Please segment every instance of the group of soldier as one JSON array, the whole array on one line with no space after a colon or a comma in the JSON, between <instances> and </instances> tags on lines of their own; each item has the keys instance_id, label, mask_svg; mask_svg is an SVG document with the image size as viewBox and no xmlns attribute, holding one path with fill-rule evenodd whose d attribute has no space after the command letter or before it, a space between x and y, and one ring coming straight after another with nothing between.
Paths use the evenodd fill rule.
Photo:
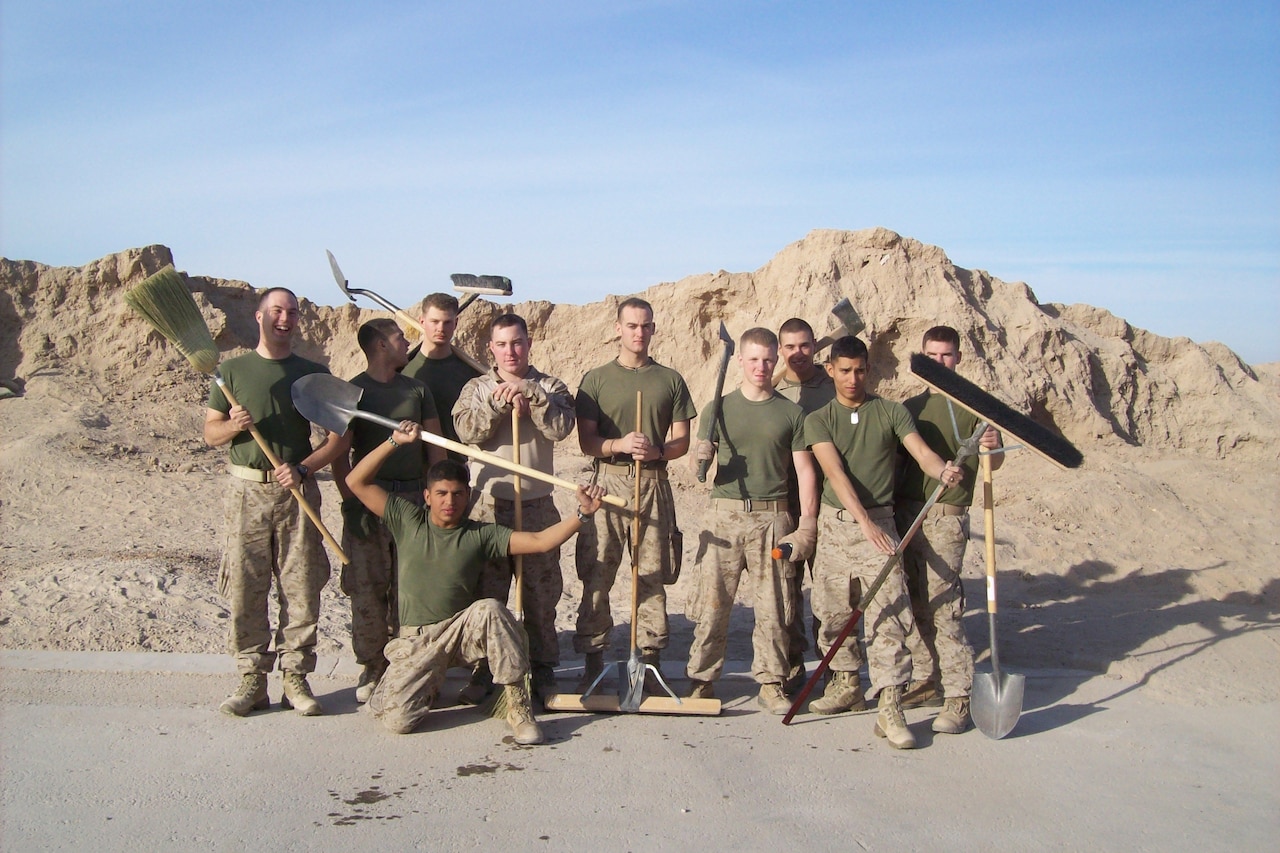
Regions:
<instances>
[{"instance_id":1,"label":"group of soldier","mask_svg":"<svg viewBox=\"0 0 1280 853\"><path fill-rule=\"evenodd\" d=\"M584 374L577 391L530 364L530 330L518 314L501 314L490 324L491 369L480 373L452 345L459 303L448 294L432 294L422 303L422 349L415 355L394 319L370 320L357 333L368 367L350 381L364 390L359 407L398 422L395 430L362 419L313 448L310 424L292 407L292 382L327 368L292 352L299 305L291 291L274 287L260 297L257 349L223 363L221 373L241 405L232 407L215 384L209 396L204 432L210 446L230 445L225 544L218 586L231 610L229 645L242 679L220 710L239 717L269 706L267 675L278 664L284 675L282 706L307 716L324 713L306 678L314 670L320 595L330 571L319 533L300 511L289 490L319 502L314 472L330 464L343 501L341 590L351 598L352 649L362 669L355 695L391 732L410 732L425 720L451 666L471 669L459 700L477 705L497 686L516 743L542 743L532 703L557 692L556 606L564 591L558 548L576 533L575 568L583 587L572 647L586 659L579 691L598 682L613 626L609 597L626 550L637 570L635 642L647 671L657 672L669 638L665 587L678 579L683 548L667 466L684 455L717 465L698 546L694 591L687 609L696 624L687 667L692 698L712 698L725 661L730 615L743 572L750 574L754 612L752 673L765 711L784 714L805 677L804 572L810 571L813 639L823 654L839 641L866 588L938 485L945 491L863 615L869 686L861 682L862 644L854 631L835 652L824 693L808 707L821 715L862 709L879 694L875 733L897 749L916 745L902 708L940 706L932 730L957 734L967 729L974 657L961 628L961 574L975 466L947 461L978 424L973 416L928 391L900 405L867 391L869 350L856 336L837 339L824 366L816 364L814 331L802 318L744 332L737 347L742 385L704 408L695 441L690 426L698 413L682 376L649 356L656 327L652 306L640 298L622 300L616 313L617 356ZM591 484L577 487L575 515L562 519L546 482L458 456L420 438L426 430L552 475L554 446L576 428L581 451L594 462ZM941 325L925 333L922 352L950 369L960 360L958 333ZM521 624L507 607L516 560L522 569ZM247 431L255 423L283 463L274 468ZM273 577L280 602L273 647L268 606ZM998 465L999 434L987 428L980 443ZM600 509L605 494L627 496L626 510Z\"/></svg>"}]
</instances>

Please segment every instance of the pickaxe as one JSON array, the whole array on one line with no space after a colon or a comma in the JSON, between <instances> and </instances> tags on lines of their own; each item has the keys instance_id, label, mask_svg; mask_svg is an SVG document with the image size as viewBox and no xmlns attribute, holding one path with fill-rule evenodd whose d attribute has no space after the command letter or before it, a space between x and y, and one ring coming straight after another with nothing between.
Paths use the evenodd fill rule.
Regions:
<instances>
[{"instance_id":1,"label":"pickaxe","mask_svg":"<svg viewBox=\"0 0 1280 853\"><path fill-rule=\"evenodd\" d=\"M714 443L716 426L720 413L722 402L722 394L729 361L735 350L735 344L722 321L719 328L719 337L724 346L716 381L715 390L710 409L710 423L708 435L708 440ZM703 459L698 462L697 477L699 482L705 482L711 459Z\"/></svg>"},{"instance_id":2,"label":"pickaxe","mask_svg":"<svg viewBox=\"0 0 1280 853\"><path fill-rule=\"evenodd\" d=\"M865 329L865 324L852 305L849 299L845 296L831 310L831 314L835 316L841 325L840 329L835 333L827 335L815 342L814 355L832 345L838 338L857 334ZM773 378L773 384L775 388L781 381L786 372L786 365L784 361L779 366Z\"/></svg>"},{"instance_id":3,"label":"pickaxe","mask_svg":"<svg viewBox=\"0 0 1280 853\"><path fill-rule=\"evenodd\" d=\"M459 313L480 294L511 296L511 280L502 276L478 276L467 274L455 274L451 276L457 290L471 295L459 305ZM357 295L365 296L394 314L401 322L414 328L424 335L426 331L420 322L405 311L371 290L351 288L331 251L326 251L334 277L341 291L354 303ZM482 364L460 348L454 346L454 352L465 362L482 375L488 373L488 366Z\"/></svg>"}]
</instances>

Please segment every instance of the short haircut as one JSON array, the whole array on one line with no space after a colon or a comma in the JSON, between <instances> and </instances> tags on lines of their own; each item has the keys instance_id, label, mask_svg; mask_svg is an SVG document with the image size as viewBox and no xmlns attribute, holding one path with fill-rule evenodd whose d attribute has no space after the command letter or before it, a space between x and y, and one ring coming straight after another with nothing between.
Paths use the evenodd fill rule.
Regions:
<instances>
[{"instance_id":1,"label":"short haircut","mask_svg":"<svg viewBox=\"0 0 1280 853\"><path fill-rule=\"evenodd\" d=\"M505 313L496 317L491 323L491 334L499 329L512 327L514 326L519 328L522 336L528 339L528 329L526 321L520 316L514 313Z\"/></svg>"},{"instance_id":2,"label":"short haircut","mask_svg":"<svg viewBox=\"0 0 1280 853\"><path fill-rule=\"evenodd\" d=\"M868 359L868 350L866 345L861 339L854 336L844 336L839 338L832 344L829 356L829 362L833 363L839 358L858 359Z\"/></svg>"},{"instance_id":3,"label":"short haircut","mask_svg":"<svg viewBox=\"0 0 1280 853\"><path fill-rule=\"evenodd\" d=\"M291 297L297 305L298 299L295 293L288 288L279 286L269 288L262 293L258 303L257 310L262 311L267 300L273 293L284 293Z\"/></svg>"},{"instance_id":4,"label":"short haircut","mask_svg":"<svg viewBox=\"0 0 1280 853\"><path fill-rule=\"evenodd\" d=\"M429 308L434 308L457 315L460 309L457 298L449 294L441 292L438 292L429 294L423 299L421 311L424 315Z\"/></svg>"},{"instance_id":5,"label":"short haircut","mask_svg":"<svg viewBox=\"0 0 1280 853\"><path fill-rule=\"evenodd\" d=\"M812 339L814 339L814 333L810 324L801 318L794 317L785 321L781 326L779 332L779 337L784 334L806 333Z\"/></svg>"},{"instance_id":6,"label":"short haircut","mask_svg":"<svg viewBox=\"0 0 1280 853\"><path fill-rule=\"evenodd\" d=\"M630 308L634 308L641 309L648 312L652 321L654 314L653 309L651 304L645 300L637 297L630 297L619 304L616 315L616 319L620 322L623 311Z\"/></svg>"},{"instance_id":7,"label":"short haircut","mask_svg":"<svg viewBox=\"0 0 1280 853\"><path fill-rule=\"evenodd\" d=\"M763 327L754 327L743 333L740 339L740 346L744 347L749 344L754 344L772 348L776 351L778 344L778 337L770 330Z\"/></svg>"},{"instance_id":8,"label":"short haircut","mask_svg":"<svg viewBox=\"0 0 1280 853\"><path fill-rule=\"evenodd\" d=\"M378 341L387 340L400 329L396 321L389 318L377 318L363 324L358 330L357 341L360 348L367 356L371 354L374 346Z\"/></svg>"},{"instance_id":9,"label":"short haircut","mask_svg":"<svg viewBox=\"0 0 1280 853\"><path fill-rule=\"evenodd\" d=\"M960 337L958 332L954 328L944 325L939 325L931 328L926 331L923 336L921 345L922 349L930 342L938 342L952 345L958 354L960 350Z\"/></svg>"},{"instance_id":10,"label":"short haircut","mask_svg":"<svg viewBox=\"0 0 1280 853\"><path fill-rule=\"evenodd\" d=\"M429 468L426 478L426 484L428 489L435 483L440 481L459 482L470 488L470 477L467 467L457 460L446 458L435 463Z\"/></svg>"}]
</instances>

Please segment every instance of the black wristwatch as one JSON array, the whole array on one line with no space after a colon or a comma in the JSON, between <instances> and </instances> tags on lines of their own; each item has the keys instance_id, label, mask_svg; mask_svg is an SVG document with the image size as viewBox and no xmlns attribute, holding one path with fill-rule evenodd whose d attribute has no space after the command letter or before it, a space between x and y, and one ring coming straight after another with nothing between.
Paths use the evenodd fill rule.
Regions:
<instances>
[{"instance_id":1,"label":"black wristwatch","mask_svg":"<svg viewBox=\"0 0 1280 853\"><path fill-rule=\"evenodd\" d=\"M310 470L306 465L301 463L296 466L300 479L304 480L308 477Z\"/></svg>"},{"instance_id":2,"label":"black wristwatch","mask_svg":"<svg viewBox=\"0 0 1280 853\"><path fill-rule=\"evenodd\" d=\"M586 524L591 516L582 510L581 506L579 506L576 511L577 518L581 523Z\"/></svg>"}]
</instances>

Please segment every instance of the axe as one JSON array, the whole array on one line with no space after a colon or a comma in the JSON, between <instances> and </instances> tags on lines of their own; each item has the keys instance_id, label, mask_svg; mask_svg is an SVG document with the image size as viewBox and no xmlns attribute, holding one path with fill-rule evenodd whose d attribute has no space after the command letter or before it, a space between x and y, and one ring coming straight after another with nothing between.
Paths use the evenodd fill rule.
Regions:
<instances>
[{"instance_id":1,"label":"axe","mask_svg":"<svg viewBox=\"0 0 1280 853\"><path fill-rule=\"evenodd\" d=\"M333 275L339 287L353 304L357 295L365 296L392 313L401 322L414 328L424 335L426 331L419 321L403 310L371 290L350 288L332 252L326 250ZM509 279L499 276L476 276L464 274L456 274L451 277L455 283L455 289L472 295L460 306L459 311L480 294L511 295L511 284ZM453 347L458 357L482 375L487 374L488 368L458 347Z\"/></svg>"},{"instance_id":2,"label":"axe","mask_svg":"<svg viewBox=\"0 0 1280 853\"><path fill-rule=\"evenodd\" d=\"M837 333L828 335L815 342L814 355L830 346L840 337L857 334L865 329L865 324L852 305L849 299L845 296L832 308L830 313L836 317L842 327ZM773 384L776 388L786 373L786 366L784 362L779 367L773 378Z\"/></svg>"},{"instance_id":3,"label":"axe","mask_svg":"<svg viewBox=\"0 0 1280 853\"><path fill-rule=\"evenodd\" d=\"M714 442L715 438L715 426L719 416L722 404L722 394L729 361L735 350L735 344L722 321L719 328L719 337L724 346L717 376L714 395L709 411L708 439ZM697 476L698 482L705 482L707 473L711 462L710 458L698 461Z\"/></svg>"}]
</instances>

